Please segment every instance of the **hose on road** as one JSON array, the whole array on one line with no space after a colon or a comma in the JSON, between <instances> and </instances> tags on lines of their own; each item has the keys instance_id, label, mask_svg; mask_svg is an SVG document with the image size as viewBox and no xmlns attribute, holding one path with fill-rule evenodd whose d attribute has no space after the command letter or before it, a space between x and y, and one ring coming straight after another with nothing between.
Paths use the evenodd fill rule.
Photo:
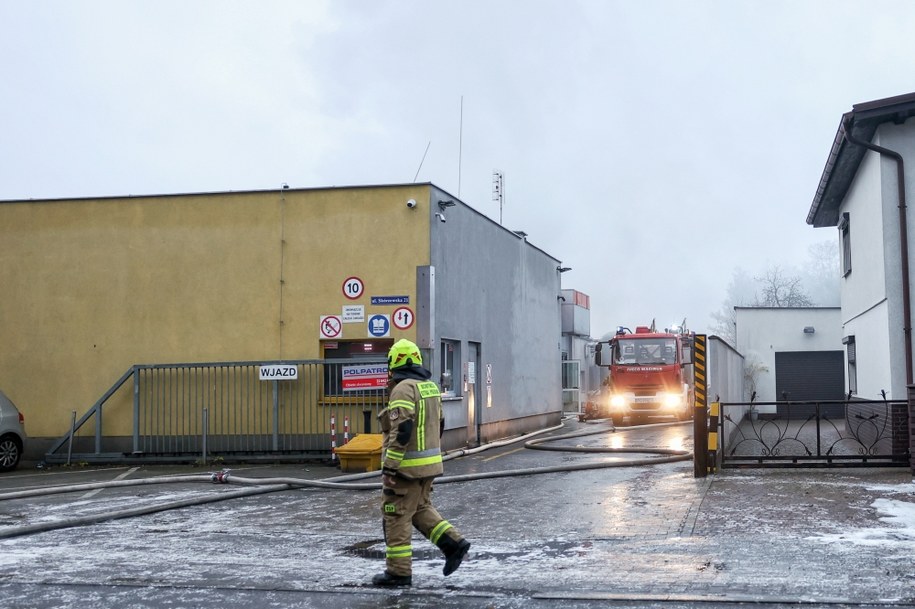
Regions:
<instances>
[{"instance_id":1,"label":"hose on road","mask_svg":"<svg viewBox=\"0 0 915 609\"><path fill-rule=\"evenodd\" d=\"M99 513L91 515L4 529L0 529L0 539L17 537L42 532L88 525L113 520L140 516L175 509L281 491L306 488L316 488L346 490L376 490L381 488L381 482L353 482L359 480L378 477L378 471L341 476L322 480L313 480L290 477L256 478L241 477L224 470L220 472L198 475L168 476L48 487L0 494L0 501L82 491L156 484L198 482L249 485L254 487L164 503ZM654 457L524 468L441 477L436 479L436 485L497 478L667 463L692 459L692 453L686 450L657 448L641 448L566 446L547 445L557 441L614 432L613 426L532 440L527 439L564 427L560 425L523 436L491 443L479 447L449 452L443 459L448 460L524 441L524 448L553 451L622 454L642 454L659 455Z\"/></svg>"}]
</instances>

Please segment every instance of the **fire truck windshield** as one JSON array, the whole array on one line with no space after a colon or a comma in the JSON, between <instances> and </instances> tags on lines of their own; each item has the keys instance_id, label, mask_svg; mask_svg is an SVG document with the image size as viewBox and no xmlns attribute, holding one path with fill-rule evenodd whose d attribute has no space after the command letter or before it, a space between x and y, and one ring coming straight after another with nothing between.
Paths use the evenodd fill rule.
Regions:
<instances>
[{"instance_id":1,"label":"fire truck windshield","mask_svg":"<svg viewBox=\"0 0 915 609\"><path fill-rule=\"evenodd\" d=\"M629 365L668 365L676 363L676 340L664 338L642 339L634 339L626 338L617 340L614 347L613 360L614 364Z\"/></svg>"}]
</instances>

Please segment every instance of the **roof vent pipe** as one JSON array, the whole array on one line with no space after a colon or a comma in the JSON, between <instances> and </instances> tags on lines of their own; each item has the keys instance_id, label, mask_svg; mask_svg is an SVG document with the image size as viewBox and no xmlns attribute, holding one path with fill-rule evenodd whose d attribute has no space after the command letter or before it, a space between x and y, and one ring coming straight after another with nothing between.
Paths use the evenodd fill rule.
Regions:
<instances>
[{"instance_id":1,"label":"roof vent pipe","mask_svg":"<svg viewBox=\"0 0 915 609\"><path fill-rule=\"evenodd\" d=\"M913 384L913 359L911 337L911 312L910 299L907 231L904 161L900 153L859 139L852 135L852 117L848 116L843 123L845 138L851 143L861 146L885 156L890 157L896 161L899 217L901 270L902 278L903 322L904 326L906 379L906 386Z\"/></svg>"}]
</instances>

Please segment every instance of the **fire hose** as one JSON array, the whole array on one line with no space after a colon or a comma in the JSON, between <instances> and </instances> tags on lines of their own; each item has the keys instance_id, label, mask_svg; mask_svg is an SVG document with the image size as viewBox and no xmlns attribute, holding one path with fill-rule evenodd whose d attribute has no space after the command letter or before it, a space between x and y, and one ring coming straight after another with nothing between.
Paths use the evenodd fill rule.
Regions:
<instances>
[{"instance_id":1,"label":"fire hose","mask_svg":"<svg viewBox=\"0 0 915 609\"><path fill-rule=\"evenodd\" d=\"M0 529L0 539L16 537L37 533L145 515L175 509L281 491L306 488L353 490L376 490L381 488L381 482L360 483L352 481L379 476L377 471L341 476L320 480L312 480L292 477L248 478L235 475L229 469L218 472L194 475L162 476L149 478L68 485L0 493L0 501L102 489L170 483L205 482L223 484L253 485L254 487L207 496L107 512L92 515L5 529ZM515 469L440 477L435 480L436 485L496 478L667 463L692 459L691 451L677 449L565 446L547 446L553 442L616 431L613 426L532 440L527 439L563 428L563 424L516 438L495 442L475 448L452 451L445 455L444 461L523 441L525 448L550 451L656 455L655 457Z\"/></svg>"}]
</instances>

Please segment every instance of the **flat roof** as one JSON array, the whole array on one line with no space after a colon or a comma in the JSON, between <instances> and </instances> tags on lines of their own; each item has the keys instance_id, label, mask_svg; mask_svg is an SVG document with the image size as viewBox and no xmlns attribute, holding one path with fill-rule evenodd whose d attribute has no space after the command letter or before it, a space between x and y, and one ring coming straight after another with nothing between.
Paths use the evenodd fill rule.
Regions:
<instances>
[{"instance_id":1,"label":"flat roof","mask_svg":"<svg viewBox=\"0 0 915 609\"><path fill-rule=\"evenodd\" d=\"M79 201L124 199L131 198L155 198L197 196L214 196L240 194L251 194L272 193L281 191L288 192L301 192L331 190L378 189L383 188L400 188L420 186L432 187L447 192L431 183L432 182L424 182L420 183L380 184L292 188L283 186L277 188L218 191L206 191L167 193L88 196L15 199L0 199L0 204L6 203Z\"/></svg>"},{"instance_id":2,"label":"flat roof","mask_svg":"<svg viewBox=\"0 0 915 609\"><path fill-rule=\"evenodd\" d=\"M293 188L284 186L278 188L220 191L210 191L175 193L113 195L46 198L13 199L0 200L0 204L70 202L127 199L182 197L209 196L218 196L271 193L282 192L311 192L336 190L380 189L393 188L428 187L456 201L469 210L487 221L499 225L494 220L452 194L430 182L418 182L416 183L379 184ZM498 225L504 230L523 241L530 247L542 253L558 263L562 261L544 250L528 241L526 233L509 229L504 226Z\"/></svg>"}]
</instances>

